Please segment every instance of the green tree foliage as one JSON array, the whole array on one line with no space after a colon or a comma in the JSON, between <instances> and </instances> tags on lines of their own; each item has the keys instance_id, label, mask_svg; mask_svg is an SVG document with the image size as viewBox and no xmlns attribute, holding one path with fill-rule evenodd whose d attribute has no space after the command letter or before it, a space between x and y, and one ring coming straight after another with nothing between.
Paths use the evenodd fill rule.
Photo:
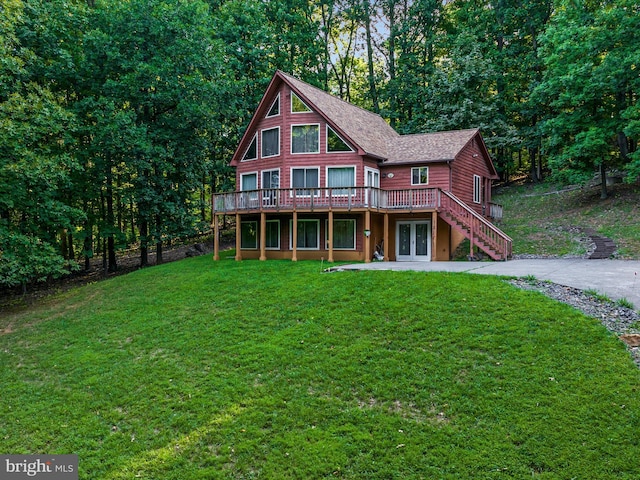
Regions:
<instances>
[{"instance_id":1,"label":"green tree foliage","mask_svg":"<svg viewBox=\"0 0 640 480\"><path fill-rule=\"evenodd\" d=\"M581 181L592 176L596 168L602 172L603 197L607 196L604 172L608 168L627 168L632 177L636 168L630 160L637 145L637 133L631 124L638 101L639 76L637 71L640 19L637 2L620 1L602 4L571 0L561 3L542 39L545 59L545 72L543 80L535 92L535 100L549 106L550 111L541 126L551 168L557 178L565 182Z\"/></svg>"},{"instance_id":2,"label":"green tree foliage","mask_svg":"<svg viewBox=\"0 0 640 480\"><path fill-rule=\"evenodd\" d=\"M69 205L70 179L77 166L67 147L74 127L73 117L64 110L53 93L37 82L38 77L29 66L38 65L38 56L19 42L18 32L24 25L24 4L13 0L0 13L0 40L0 51L2 55L0 66L0 285L13 286L60 275L65 272L64 253L56 248L58 233L71 228L82 218L82 213Z\"/></svg>"},{"instance_id":3,"label":"green tree foliage","mask_svg":"<svg viewBox=\"0 0 640 480\"><path fill-rule=\"evenodd\" d=\"M86 34L86 63L84 69L89 87L78 105L83 114L90 138L89 163L98 170L94 178L102 177L105 200L104 228L109 232L110 269L114 269L113 252L117 228L113 203L116 198L127 198L137 206L136 218L141 228L142 265L147 263L147 246L154 243L158 250L158 261L162 261L161 248L164 241L194 233L198 225L197 189L201 187L209 146L209 116L215 99L213 85L217 62L215 45L210 35L208 6L201 2L174 0L136 0L120 4L105 3L97 5L92 18L93 30Z\"/></svg>"}]
</instances>

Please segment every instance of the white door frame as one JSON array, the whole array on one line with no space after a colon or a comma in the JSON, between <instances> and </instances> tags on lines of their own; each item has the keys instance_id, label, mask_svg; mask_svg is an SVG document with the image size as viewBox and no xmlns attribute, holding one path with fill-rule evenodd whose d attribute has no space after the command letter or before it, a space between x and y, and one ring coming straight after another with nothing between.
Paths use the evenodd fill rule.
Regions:
<instances>
[{"instance_id":1,"label":"white door frame","mask_svg":"<svg viewBox=\"0 0 640 480\"><path fill-rule=\"evenodd\" d=\"M365 187L373 187L377 190L366 188L365 193L365 206L369 206L370 202L373 207L378 207L379 186L380 188L380 171L369 167L364 167L364 173Z\"/></svg>"},{"instance_id":2,"label":"white door frame","mask_svg":"<svg viewBox=\"0 0 640 480\"><path fill-rule=\"evenodd\" d=\"M431 220L423 219L418 220L398 220L396 223L396 261L431 261ZM401 246L401 235L408 235L409 237ZM410 242L407 246L406 241ZM423 237L426 232L426 238ZM409 227L408 231L405 227Z\"/></svg>"}]
</instances>

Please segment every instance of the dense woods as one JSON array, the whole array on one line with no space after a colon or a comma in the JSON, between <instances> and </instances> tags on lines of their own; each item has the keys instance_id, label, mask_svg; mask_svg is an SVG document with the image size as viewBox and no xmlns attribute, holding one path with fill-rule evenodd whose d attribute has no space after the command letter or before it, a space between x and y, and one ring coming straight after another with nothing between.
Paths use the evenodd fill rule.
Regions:
<instances>
[{"instance_id":1,"label":"dense woods","mask_svg":"<svg viewBox=\"0 0 640 480\"><path fill-rule=\"evenodd\" d=\"M640 175L640 102L640 6L636 0L591 1L587 0L468 1L414 0L3 0L0 15L0 286L24 285L88 265L89 258L102 256L105 270L117 270L117 250L138 247L143 266L152 247L161 263L163 244L208 230L210 193L231 189L234 181L226 164L276 68L282 70L381 115L402 134L479 126L504 181L516 174L528 174L534 182L548 178L572 184L615 169L634 182Z\"/></svg>"}]
</instances>

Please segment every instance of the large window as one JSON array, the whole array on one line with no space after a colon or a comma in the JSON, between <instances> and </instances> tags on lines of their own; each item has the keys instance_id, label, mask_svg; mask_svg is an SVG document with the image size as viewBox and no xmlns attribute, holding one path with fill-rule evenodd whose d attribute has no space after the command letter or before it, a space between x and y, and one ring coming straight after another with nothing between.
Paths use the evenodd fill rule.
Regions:
<instances>
[{"instance_id":1,"label":"large window","mask_svg":"<svg viewBox=\"0 0 640 480\"><path fill-rule=\"evenodd\" d=\"M416 167L411 169L412 175L411 185L428 185L428 167Z\"/></svg>"},{"instance_id":2,"label":"large window","mask_svg":"<svg viewBox=\"0 0 640 480\"><path fill-rule=\"evenodd\" d=\"M250 173L246 174L241 174L241 191L257 190L257 173Z\"/></svg>"},{"instance_id":3,"label":"large window","mask_svg":"<svg viewBox=\"0 0 640 480\"><path fill-rule=\"evenodd\" d=\"M334 131L331 127L327 125L327 130L326 151L329 153L350 152L354 150Z\"/></svg>"},{"instance_id":4,"label":"large window","mask_svg":"<svg viewBox=\"0 0 640 480\"><path fill-rule=\"evenodd\" d=\"M296 94L292 92L291 95L291 113L302 113L311 112L311 110Z\"/></svg>"},{"instance_id":5,"label":"large window","mask_svg":"<svg viewBox=\"0 0 640 480\"><path fill-rule=\"evenodd\" d=\"M276 170L268 170L262 171L262 189L278 189L280 186L279 180L280 172L277 168Z\"/></svg>"},{"instance_id":6,"label":"large window","mask_svg":"<svg viewBox=\"0 0 640 480\"><path fill-rule=\"evenodd\" d=\"M333 249L355 250L356 246L356 219L334 219L333 226ZM330 248L329 247L328 219L326 222L326 232L325 236L326 242L326 249Z\"/></svg>"},{"instance_id":7,"label":"large window","mask_svg":"<svg viewBox=\"0 0 640 480\"><path fill-rule=\"evenodd\" d=\"M347 188L339 188L342 187L355 187L355 167L327 167L327 187L332 188L332 195L348 195L349 191Z\"/></svg>"},{"instance_id":8,"label":"large window","mask_svg":"<svg viewBox=\"0 0 640 480\"><path fill-rule=\"evenodd\" d=\"M297 221L297 243L296 245L297 249L306 250L319 250L319 227L320 223L319 220L303 219ZM291 222L290 244L291 248L293 248L293 222Z\"/></svg>"},{"instance_id":9,"label":"large window","mask_svg":"<svg viewBox=\"0 0 640 480\"><path fill-rule=\"evenodd\" d=\"M291 128L291 151L293 154L302 153L319 153L319 125L293 125Z\"/></svg>"},{"instance_id":10,"label":"large window","mask_svg":"<svg viewBox=\"0 0 640 480\"><path fill-rule=\"evenodd\" d=\"M257 173L250 173L241 175L241 191L250 191L250 192L241 196L241 202L244 207L252 208L256 208L258 203L257 180Z\"/></svg>"},{"instance_id":11,"label":"large window","mask_svg":"<svg viewBox=\"0 0 640 480\"><path fill-rule=\"evenodd\" d=\"M245 161L257 159L257 135L254 135L254 136L251 143L241 161Z\"/></svg>"},{"instance_id":12,"label":"large window","mask_svg":"<svg viewBox=\"0 0 640 480\"><path fill-rule=\"evenodd\" d=\"M266 223L266 234L265 236L266 242L265 249L280 250L280 224L279 220L267 220Z\"/></svg>"},{"instance_id":13,"label":"large window","mask_svg":"<svg viewBox=\"0 0 640 480\"><path fill-rule=\"evenodd\" d=\"M246 222L241 222L241 249L257 249L257 221L248 221Z\"/></svg>"},{"instance_id":14,"label":"large window","mask_svg":"<svg viewBox=\"0 0 640 480\"><path fill-rule=\"evenodd\" d=\"M279 127L275 127L277 128L267 129L262 131L262 145L261 149L262 157L267 157L276 156L280 154L280 131Z\"/></svg>"},{"instance_id":15,"label":"large window","mask_svg":"<svg viewBox=\"0 0 640 480\"><path fill-rule=\"evenodd\" d=\"M291 171L291 187L296 189L296 195L302 195L309 196L318 194L317 190L311 190L319 187L319 168L293 168Z\"/></svg>"}]
</instances>

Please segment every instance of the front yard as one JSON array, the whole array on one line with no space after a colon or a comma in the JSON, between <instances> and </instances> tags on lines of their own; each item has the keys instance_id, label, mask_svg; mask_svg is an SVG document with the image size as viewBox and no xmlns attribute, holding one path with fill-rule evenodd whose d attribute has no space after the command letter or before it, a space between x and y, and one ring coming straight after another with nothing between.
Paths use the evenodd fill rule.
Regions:
<instances>
[{"instance_id":1,"label":"front yard","mask_svg":"<svg viewBox=\"0 0 640 480\"><path fill-rule=\"evenodd\" d=\"M439 273L385 272L322 273L320 262L212 262L208 255L154 267L66 292L26 311L12 312L0 320L1 392L0 450L5 453L78 453L81 479L320 478L585 478L594 479L640 477L638 430L640 426L640 374L621 342L596 321L537 293L523 291L493 277Z\"/></svg>"}]
</instances>

